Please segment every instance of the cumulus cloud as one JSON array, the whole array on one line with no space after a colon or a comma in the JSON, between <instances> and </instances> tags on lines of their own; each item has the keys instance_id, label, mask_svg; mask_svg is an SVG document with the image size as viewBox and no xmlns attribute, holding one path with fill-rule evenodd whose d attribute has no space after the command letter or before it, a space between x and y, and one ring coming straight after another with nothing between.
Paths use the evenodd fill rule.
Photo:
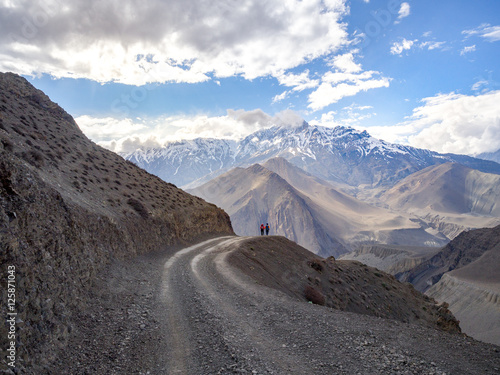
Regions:
<instances>
[{"instance_id":1,"label":"cumulus cloud","mask_svg":"<svg viewBox=\"0 0 500 375\"><path fill-rule=\"evenodd\" d=\"M469 96L452 93L439 95L434 97L423 99L424 105L415 109L412 118L411 124L417 129L422 129L419 133L409 137L410 144L442 152L466 154L476 154L495 151L500 148L500 109L497 105L500 101L500 91L496 91L476 96Z\"/></svg>"},{"instance_id":2,"label":"cumulus cloud","mask_svg":"<svg viewBox=\"0 0 500 375\"><path fill-rule=\"evenodd\" d=\"M469 30L465 30L461 33L469 37L474 35L478 35L484 38L490 42L493 42L500 41L500 26L492 26L489 24L483 24L481 25L475 29Z\"/></svg>"},{"instance_id":3,"label":"cumulus cloud","mask_svg":"<svg viewBox=\"0 0 500 375\"><path fill-rule=\"evenodd\" d=\"M361 65L354 62L354 54L358 51L354 51L340 55L335 56L332 61L331 65L335 67L339 70L343 72L353 73L358 72L362 70Z\"/></svg>"},{"instance_id":4,"label":"cumulus cloud","mask_svg":"<svg viewBox=\"0 0 500 375\"><path fill-rule=\"evenodd\" d=\"M86 78L100 82L116 82L139 85L151 82L201 82L207 80L240 75L247 79L277 74L336 51L348 42L347 26L340 21L348 11L344 0L268 1L248 0L243 2L184 0L150 0L146 2L131 0L90 1L86 0L47 0L42 2L19 0L0 3L0 70L28 74L48 73L56 77Z\"/></svg>"},{"instance_id":5,"label":"cumulus cloud","mask_svg":"<svg viewBox=\"0 0 500 375\"><path fill-rule=\"evenodd\" d=\"M185 139L206 138L214 138L236 140L248 135L258 130L270 127L275 125L293 127L301 125L304 120L297 114L289 109L272 116L259 109L250 111L238 110L228 110L226 116L211 116L201 115L188 117L166 116L150 119L130 119L118 120L111 118L95 118L88 116L82 116L75 119L84 133L90 138L102 146L116 152L131 152L139 148L156 148L163 147L166 143Z\"/></svg>"},{"instance_id":6,"label":"cumulus cloud","mask_svg":"<svg viewBox=\"0 0 500 375\"><path fill-rule=\"evenodd\" d=\"M291 73L285 74L284 73L276 75L279 83L284 86L293 87L293 91L301 91L312 88L317 87L320 81L316 79L312 79L309 77L310 73L309 70L306 70L300 74L295 74Z\"/></svg>"},{"instance_id":7,"label":"cumulus cloud","mask_svg":"<svg viewBox=\"0 0 500 375\"><path fill-rule=\"evenodd\" d=\"M272 100L272 103L277 103L282 101L289 97L292 92L291 90L287 90L279 94L274 96Z\"/></svg>"},{"instance_id":8,"label":"cumulus cloud","mask_svg":"<svg viewBox=\"0 0 500 375\"><path fill-rule=\"evenodd\" d=\"M409 144L416 147L428 149L443 153L449 153L475 155L485 152L494 152L500 148L500 108L498 104L500 100L500 91L494 91L475 96L470 96L453 93L436 95L422 100L423 105L414 109L412 116L405 122L393 126L365 127L373 136L392 142Z\"/></svg>"},{"instance_id":9,"label":"cumulus cloud","mask_svg":"<svg viewBox=\"0 0 500 375\"><path fill-rule=\"evenodd\" d=\"M398 17L395 23L397 23L401 22L402 19L409 16L410 14L410 4L406 2L403 2L398 13Z\"/></svg>"},{"instance_id":10,"label":"cumulus cloud","mask_svg":"<svg viewBox=\"0 0 500 375\"><path fill-rule=\"evenodd\" d=\"M396 42L392 45L390 50L391 54L396 55L401 55L403 51L411 49L416 41L409 40L405 39L404 39L400 42Z\"/></svg>"},{"instance_id":11,"label":"cumulus cloud","mask_svg":"<svg viewBox=\"0 0 500 375\"><path fill-rule=\"evenodd\" d=\"M142 132L147 130L147 126L139 119L134 120L130 119L118 119L109 117L103 118L95 118L85 115L77 118L77 122L82 131L91 139L97 142L110 140L108 138L120 138L128 135Z\"/></svg>"},{"instance_id":12,"label":"cumulus cloud","mask_svg":"<svg viewBox=\"0 0 500 375\"><path fill-rule=\"evenodd\" d=\"M343 126L356 127L361 121L372 118L376 113L370 112L374 108L371 106L361 106L353 103L346 107L345 107L338 111L330 111L321 115L320 119L316 119L309 122L310 124L323 126L330 127Z\"/></svg>"}]
</instances>

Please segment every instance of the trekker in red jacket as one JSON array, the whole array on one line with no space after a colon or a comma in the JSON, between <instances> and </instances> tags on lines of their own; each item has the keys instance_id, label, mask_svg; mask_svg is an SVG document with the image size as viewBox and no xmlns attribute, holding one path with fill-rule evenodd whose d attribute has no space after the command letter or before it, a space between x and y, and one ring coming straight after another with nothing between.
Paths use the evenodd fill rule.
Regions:
<instances>
[{"instance_id":1,"label":"trekker in red jacket","mask_svg":"<svg viewBox=\"0 0 500 375\"><path fill-rule=\"evenodd\" d=\"M262 223L260 227L261 235L264 235L264 231L265 227L263 223Z\"/></svg>"}]
</instances>

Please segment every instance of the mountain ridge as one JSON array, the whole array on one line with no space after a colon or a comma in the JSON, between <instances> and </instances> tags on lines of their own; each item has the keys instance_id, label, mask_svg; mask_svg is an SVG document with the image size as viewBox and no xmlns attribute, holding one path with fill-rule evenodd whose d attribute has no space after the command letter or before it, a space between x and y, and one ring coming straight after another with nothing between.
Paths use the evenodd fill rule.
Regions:
<instances>
[{"instance_id":1,"label":"mountain ridge","mask_svg":"<svg viewBox=\"0 0 500 375\"><path fill-rule=\"evenodd\" d=\"M283 158L272 158L262 165L256 164L246 168L237 167L189 192L196 195L225 209L230 216L236 233L240 235L255 235L261 222L270 222L272 233L284 236L297 242L311 251L324 256L332 255L337 256L348 251L360 244L378 242L403 245L408 244L416 246L441 246L448 242L446 237L437 233L427 233L426 228L412 218L383 208L370 205L335 189L331 184L303 171ZM338 247L337 241L343 245Z\"/></svg>"},{"instance_id":2,"label":"mountain ridge","mask_svg":"<svg viewBox=\"0 0 500 375\"><path fill-rule=\"evenodd\" d=\"M445 154L387 142L374 138L365 131L361 132L351 128L339 126L330 128L304 123L299 127L275 126L257 131L238 141L200 138L192 141L182 141L169 144L160 149L139 149L132 152L120 153L124 158L176 185L194 187L195 180L200 180L199 184L207 181L202 178L212 173L211 179L235 166L247 166L257 163L262 163L274 157L282 157L304 170L325 180L355 186L363 185L368 187L391 186L407 176L429 166L449 162L456 162L489 173L500 174L500 164L463 155ZM210 162L199 161L208 155Z\"/></svg>"}]
</instances>

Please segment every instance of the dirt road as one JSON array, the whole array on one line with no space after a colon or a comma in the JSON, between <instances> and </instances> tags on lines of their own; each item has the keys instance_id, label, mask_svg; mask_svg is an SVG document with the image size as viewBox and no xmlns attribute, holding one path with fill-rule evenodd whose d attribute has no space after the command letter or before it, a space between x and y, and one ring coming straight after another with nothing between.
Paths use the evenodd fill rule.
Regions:
<instances>
[{"instance_id":1,"label":"dirt road","mask_svg":"<svg viewBox=\"0 0 500 375\"><path fill-rule=\"evenodd\" d=\"M452 335L436 330L373 317L343 312L294 300L276 291L264 287L229 266L226 258L247 239L239 237L224 237L207 241L178 251L172 255L157 254L114 265L104 279L107 286L96 292L96 311L82 313L71 347L61 353L56 366L51 369L52 373L105 374L300 374L500 374L500 354L497 347L487 345L459 335Z\"/></svg>"}]
</instances>

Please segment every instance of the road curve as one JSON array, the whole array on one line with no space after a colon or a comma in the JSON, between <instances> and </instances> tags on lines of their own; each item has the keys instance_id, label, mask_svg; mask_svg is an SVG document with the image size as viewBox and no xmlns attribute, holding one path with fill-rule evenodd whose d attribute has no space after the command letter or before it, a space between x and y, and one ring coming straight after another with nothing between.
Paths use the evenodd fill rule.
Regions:
<instances>
[{"instance_id":1,"label":"road curve","mask_svg":"<svg viewBox=\"0 0 500 375\"><path fill-rule=\"evenodd\" d=\"M478 358L468 359L462 348L462 337L420 327L366 316L342 312L294 300L277 291L259 285L253 280L229 266L227 259L247 238L241 237L223 237L203 242L179 251L165 262L161 282L160 313L163 317L166 339L165 368L167 374L231 374L235 373L258 374L373 374L399 373L417 374L483 373L494 373L498 361L492 366Z\"/></svg>"},{"instance_id":2,"label":"road curve","mask_svg":"<svg viewBox=\"0 0 500 375\"><path fill-rule=\"evenodd\" d=\"M281 341L277 336L269 335L269 329L263 320L263 310L268 310L266 298L271 298L276 304L276 298L284 298L271 290L264 294L249 281L239 277L227 264L225 259L229 253L235 249L235 245L246 239L239 237L224 237L202 243L179 251L165 263L162 279L161 300L164 306L169 335L168 339L168 374L195 374L236 373L310 373L308 367L303 365L303 359L290 354L287 348L287 342Z\"/></svg>"},{"instance_id":3,"label":"road curve","mask_svg":"<svg viewBox=\"0 0 500 375\"><path fill-rule=\"evenodd\" d=\"M414 325L336 310L299 301L276 290L267 288L256 282L266 277L263 273L254 280L236 268L236 252L247 248L247 238L231 236L209 240L181 250L152 253L125 261L115 261L90 292L95 296L95 305L81 310L74 320L77 324L66 347L56 353L55 361L46 372L34 371L28 374L127 374L150 375L273 374L284 375L297 374L428 374L436 375L465 374L498 375L500 367L500 348L462 336ZM283 264L294 283L299 282L304 275L292 274L293 264ZM259 247L253 238L256 256L253 261L259 262ZM276 241L276 251L286 251L279 248L280 241Z\"/></svg>"}]
</instances>

